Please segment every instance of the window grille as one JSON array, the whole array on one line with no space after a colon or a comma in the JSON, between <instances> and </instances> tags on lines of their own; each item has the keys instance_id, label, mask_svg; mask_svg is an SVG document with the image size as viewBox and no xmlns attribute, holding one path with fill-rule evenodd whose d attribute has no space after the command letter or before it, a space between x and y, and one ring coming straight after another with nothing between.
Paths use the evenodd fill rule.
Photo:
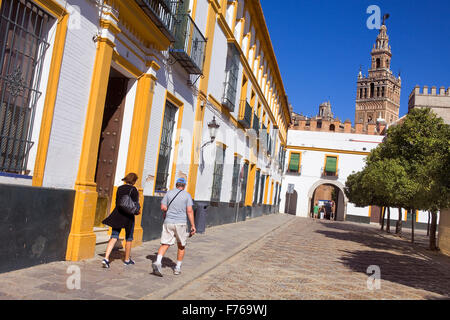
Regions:
<instances>
[{"instance_id":1,"label":"window grille","mask_svg":"<svg viewBox=\"0 0 450 320\"><path fill-rule=\"evenodd\" d=\"M256 204L258 201L259 186L260 182L260 172L258 169L256 172L255 184L255 188L254 197L253 203Z\"/></svg>"},{"instance_id":2,"label":"window grille","mask_svg":"<svg viewBox=\"0 0 450 320\"><path fill-rule=\"evenodd\" d=\"M214 168L213 179L212 189L211 200L213 202L220 202L220 197L223 178L223 171L225 156L225 149L221 147L217 146L219 147L216 147L216 156Z\"/></svg>"},{"instance_id":3,"label":"window grille","mask_svg":"<svg viewBox=\"0 0 450 320\"><path fill-rule=\"evenodd\" d=\"M237 192L239 176L240 164L239 158L236 155L234 158L233 172L232 183L232 189L230 202L236 202Z\"/></svg>"},{"instance_id":4,"label":"window grille","mask_svg":"<svg viewBox=\"0 0 450 320\"><path fill-rule=\"evenodd\" d=\"M262 204L265 190L265 185L266 175L262 175L261 180L260 187L259 204Z\"/></svg>"},{"instance_id":5,"label":"window grille","mask_svg":"<svg viewBox=\"0 0 450 320\"><path fill-rule=\"evenodd\" d=\"M33 145L31 138L36 106L38 100L42 93L38 90L41 79L44 58L49 45L47 41L47 35L49 27L53 21L52 17L29 0L2 0L0 11L0 151L0 171L22 174L27 174L27 163L29 151Z\"/></svg>"},{"instance_id":6,"label":"window grille","mask_svg":"<svg viewBox=\"0 0 450 320\"><path fill-rule=\"evenodd\" d=\"M172 148L173 132L175 121L175 116L178 108L167 100L165 108L163 124L161 136L158 165L156 180L155 191L167 191L167 180L170 160Z\"/></svg>"},{"instance_id":7,"label":"window grille","mask_svg":"<svg viewBox=\"0 0 450 320\"><path fill-rule=\"evenodd\" d=\"M226 64L226 77L225 82L223 104L232 112L234 111L236 99L237 87L239 71L239 53L234 44L229 43L228 46L228 50Z\"/></svg>"}]
</instances>

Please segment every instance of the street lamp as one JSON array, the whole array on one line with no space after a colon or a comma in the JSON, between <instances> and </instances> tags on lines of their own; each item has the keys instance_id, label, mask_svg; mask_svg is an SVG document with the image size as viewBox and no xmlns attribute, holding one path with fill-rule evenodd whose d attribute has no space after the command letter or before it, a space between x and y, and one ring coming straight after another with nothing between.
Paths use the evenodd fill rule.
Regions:
<instances>
[{"instance_id":1,"label":"street lamp","mask_svg":"<svg viewBox=\"0 0 450 320\"><path fill-rule=\"evenodd\" d=\"M210 140L207 141L201 146L200 151L201 154L200 159L199 169L201 173L202 173L204 169L204 165L203 148L210 144L214 142L216 137L217 131L217 129L221 126L216 122L215 117L214 115L212 121L208 123L208 128L210 136Z\"/></svg>"},{"instance_id":2,"label":"street lamp","mask_svg":"<svg viewBox=\"0 0 450 320\"><path fill-rule=\"evenodd\" d=\"M213 116L213 120L212 121L208 123L208 127L211 139L211 144L214 141L216 136L217 130L220 126L219 123L218 125L215 119L215 116Z\"/></svg>"}]
</instances>

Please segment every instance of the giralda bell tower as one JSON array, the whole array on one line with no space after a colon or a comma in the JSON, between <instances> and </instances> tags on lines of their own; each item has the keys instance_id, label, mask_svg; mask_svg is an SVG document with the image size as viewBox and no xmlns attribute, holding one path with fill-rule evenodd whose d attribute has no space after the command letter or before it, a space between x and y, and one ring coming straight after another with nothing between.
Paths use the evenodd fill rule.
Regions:
<instances>
[{"instance_id":1,"label":"giralda bell tower","mask_svg":"<svg viewBox=\"0 0 450 320\"><path fill-rule=\"evenodd\" d=\"M379 119L384 119L388 125L398 119L399 115L401 84L401 76L395 77L390 69L392 56L386 24L383 18L383 22L371 53L372 60L371 67L368 71L368 76L363 76L361 70L358 75L356 100L355 109L355 123L363 123L364 129L367 129L367 124L371 122L375 123Z\"/></svg>"}]
</instances>

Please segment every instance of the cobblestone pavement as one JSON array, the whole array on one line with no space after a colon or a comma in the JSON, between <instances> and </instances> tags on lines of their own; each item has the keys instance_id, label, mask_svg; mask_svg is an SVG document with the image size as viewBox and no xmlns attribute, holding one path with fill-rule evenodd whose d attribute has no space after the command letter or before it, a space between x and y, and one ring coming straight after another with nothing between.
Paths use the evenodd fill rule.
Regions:
<instances>
[{"instance_id":1,"label":"cobblestone pavement","mask_svg":"<svg viewBox=\"0 0 450 320\"><path fill-rule=\"evenodd\" d=\"M131 251L136 266L123 266L123 250L113 252L111 269L101 269L102 254L97 254L94 258L79 262L60 261L6 273L0 274L0 300L9 299L176 299L196 300L227 299L433 299L450 299L450 258L424 250L422 245L413 246L406 240L379 231L377 226L340 222L318 221L281 214L275 214L237 223L208 228L205 234L195 236L189 240L181 275L175 276L172 271L176 258L176 249L171 247L163 260L163 278L151 274L151 264L155 259L160 240L149 241ZM381 273L381 289L372 291L367 288L367 268L371 265L379 265ZM79 289L70 289L72 271L78 266L81 276ZM424 236L417 236L418 242L426 240Z\"/></svg>"},{"instance_id":2,"label":"cobblestone pavement","mask_svg":"<svg viewBox=\"0 0 450 320\"><path fill-rule=\"evenodd\" d=\"M295 217L283 214L274 214L241 222L208 228L204 234L199 234L189 239L181 275L175 276L172 270L176 263L176 248L170 248L162 261L164 278L151 274L151 263L156 260L156 254L160 244L159 239L146 242L142 245L132 249L132 257L136 264L132 266L124 266L122 262L124 255L123 250L113 251L110 258L111 262L111 269L104 269L100 266L104 255L104 250L99 250L94 258L78 262L60 261L0 274L0 300L11 299L46 299L57 300L74 299L119 300L126 299L130 300L143 299L163 299L179 288L205 273L261 238L289 222L295 220ZM77 268L80 277L79 288L73 277Z\"/></svg>"},{"instance_id":3,"label":"cobblestone pavement","mask_svg":"<svg viewBox=\"0 0 450 320\"><path fill-rule=\"evenodd\" d=\"M412 246L408 239L402 239L379 231L377 226L325 221L298 218L293 222L264 238L195 281L168 297L168 299L262 299L406 299L450 299L450 258L425 250L419 246ZM369 276L366 269L372 265L379 266L381 275L380 290L369 290L367 282ZM424 236L416 236L423 241Z\"/></svg>"}]
</instances>

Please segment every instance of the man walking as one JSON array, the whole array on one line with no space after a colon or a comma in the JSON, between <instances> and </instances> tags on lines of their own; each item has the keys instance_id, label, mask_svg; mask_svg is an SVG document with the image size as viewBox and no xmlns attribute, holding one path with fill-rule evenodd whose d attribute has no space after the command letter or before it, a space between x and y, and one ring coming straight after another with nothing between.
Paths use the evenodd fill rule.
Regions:
<instances>
[{"instance_id":1,"label":"man walking","mask_svg":"<svg viewBox=\"0 0 450 320\"><path fill-rule=\"evenodd\" d=\"M177 264L174 270L174 274L176 275L180 274L182 261L184 257L187 238L195 234L196 230L195 226L193 208L193 201L191 196L188 192L184 191L186 184L186 180L183 178L179 178L176 182L176 188L168 191L161 201L161 209L165 214L165 218L162 230L161 239L161 245L158 251L157 259L152 265L154 274L162 277L161 266L162 268L162 259L169 247L173 245L177 242L178 247L177 260ZM187 218L188 216L191 226L190 234L187 232Z\"/></svg>"}]
</instances>

